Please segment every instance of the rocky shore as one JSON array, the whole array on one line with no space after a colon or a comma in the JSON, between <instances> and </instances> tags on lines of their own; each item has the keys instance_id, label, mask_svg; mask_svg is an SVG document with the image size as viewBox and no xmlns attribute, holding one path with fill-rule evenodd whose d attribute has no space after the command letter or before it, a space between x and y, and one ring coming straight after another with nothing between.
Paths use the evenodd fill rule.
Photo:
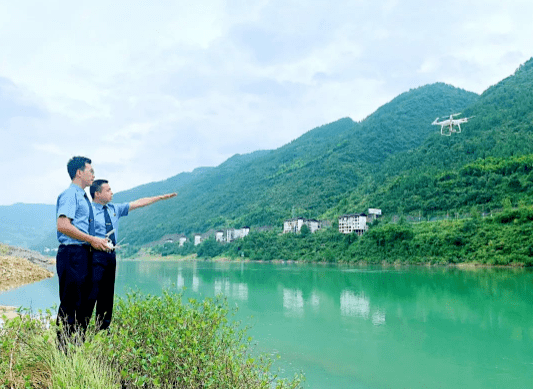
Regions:
<instances>
[{"instance_id":1,"label":"rocky shore","mask_svg":"<svg viewBox=\"0 0 533 389\"><path fill-rule=\"evenodd\" d=\"M0 243L0 292L45 279L53 276L52 272L48 270L49 266L54 263L55 258L46 257L37 252L30 250L11 246ZM15 307L0 306L0 316L5 315L9 317L16 315Z\"/></svg>"}]
</instances>

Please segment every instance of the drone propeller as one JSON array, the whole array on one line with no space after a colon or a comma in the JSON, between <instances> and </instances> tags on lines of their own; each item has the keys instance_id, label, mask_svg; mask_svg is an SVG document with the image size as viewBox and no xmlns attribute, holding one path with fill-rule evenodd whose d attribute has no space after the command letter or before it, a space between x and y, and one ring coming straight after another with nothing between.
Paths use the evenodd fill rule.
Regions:
<instances>
[{"instance_id":1,"label":"drone propeller","mask_svg":"<svg viewBox=\"0 0 533 389\"><path fill-rule=\"evenodd\" d=\"M122 243L125 239L124 237L122 240L117 243L114 247L116 249L123 247L128 245L128 243L122 244Z\"/></svg>"}]
</instances>

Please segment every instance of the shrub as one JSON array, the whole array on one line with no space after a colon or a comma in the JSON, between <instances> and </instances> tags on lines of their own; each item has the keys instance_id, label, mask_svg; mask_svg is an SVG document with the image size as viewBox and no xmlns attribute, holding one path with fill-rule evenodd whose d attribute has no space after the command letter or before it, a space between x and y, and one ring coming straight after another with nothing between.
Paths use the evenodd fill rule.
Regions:
<instances>
[{"instance_id":1,"label":"shrub","mask_svg":"<svg viewBox=\"0 0 533 389\"><path fill-rule=\"evenodd\" d=\"M225 300L219 298L183 303L181 295L164 291L162 296L143 295L136 292L128 294L126 298L117 298L114 320L109 332L94 332L94 327L90 326L83 346L69 345L66 355L56 347L56 327L49 312L45 317L35 318L25 316L6 321L4 328L0 330L0 378L0 388L116 388L120 387L135 388L300 388L302 377L298 376L291 380L279 378L270 371L272 362L269 357L252 355L250 348L251 339L245 337L246 329L240 329L240 323L229 320L230 313Z\"/></svg>"}]
</instances>

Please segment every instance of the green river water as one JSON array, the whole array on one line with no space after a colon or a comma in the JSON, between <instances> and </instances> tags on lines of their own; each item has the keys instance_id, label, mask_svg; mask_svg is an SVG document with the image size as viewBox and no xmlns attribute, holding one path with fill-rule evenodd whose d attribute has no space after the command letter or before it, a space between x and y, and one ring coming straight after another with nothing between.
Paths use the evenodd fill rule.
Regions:
<instances>
[{"instance_id":1,"label":"green river water","mask_svg":"<svg viewBox=\"0 0 533 389\"><path fill-rule=\"evenodd\" d=\"M158 294L164 288L175 290L186 288L184 296L199 298L225 294L231 306L238 305L237 319L253 326L249 333L256 344L255 351L281 356L275 367L282 368L282 375L289 377L300 370L306 377L307 388L533 388L533 271L525 269L465 269L434 267L352 267L292 264L214 262L123 261L118 263L116 291L121 296L133 287L147 293ZM46 309L58 302L57 277L0 294L0 304Z\"/></svg>"}]
</instances>

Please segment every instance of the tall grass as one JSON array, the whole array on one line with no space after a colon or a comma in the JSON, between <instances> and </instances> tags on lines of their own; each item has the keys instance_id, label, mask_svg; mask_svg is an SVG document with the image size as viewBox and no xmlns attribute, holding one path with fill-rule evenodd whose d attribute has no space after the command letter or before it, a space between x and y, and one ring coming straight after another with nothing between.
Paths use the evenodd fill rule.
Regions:
<instances>
[{"instance_id":1,"label":"tall grass","mask_svg":"<svg viewBox=\"0 0 533 389\"><path fill-rule=\"evenodd\" d=\"M238 322L230 320L231 314L224 299L220 298L183 302L180 294L165 292L160 296L143 295L135 292L117 300L114 318L110 331L96 332L91 325L84 341L79 347L71 343L65 352L59 350L56 343L56 326L49 311L36 317L25 315L6 321L0 332L0 378L0 388L181 388L301 388L302 376L291 379L280 379L271 371L272 361L268 357L251 355L251 339L246 337L246 329L241 329Z\"/></svg>"}]
</instances>

